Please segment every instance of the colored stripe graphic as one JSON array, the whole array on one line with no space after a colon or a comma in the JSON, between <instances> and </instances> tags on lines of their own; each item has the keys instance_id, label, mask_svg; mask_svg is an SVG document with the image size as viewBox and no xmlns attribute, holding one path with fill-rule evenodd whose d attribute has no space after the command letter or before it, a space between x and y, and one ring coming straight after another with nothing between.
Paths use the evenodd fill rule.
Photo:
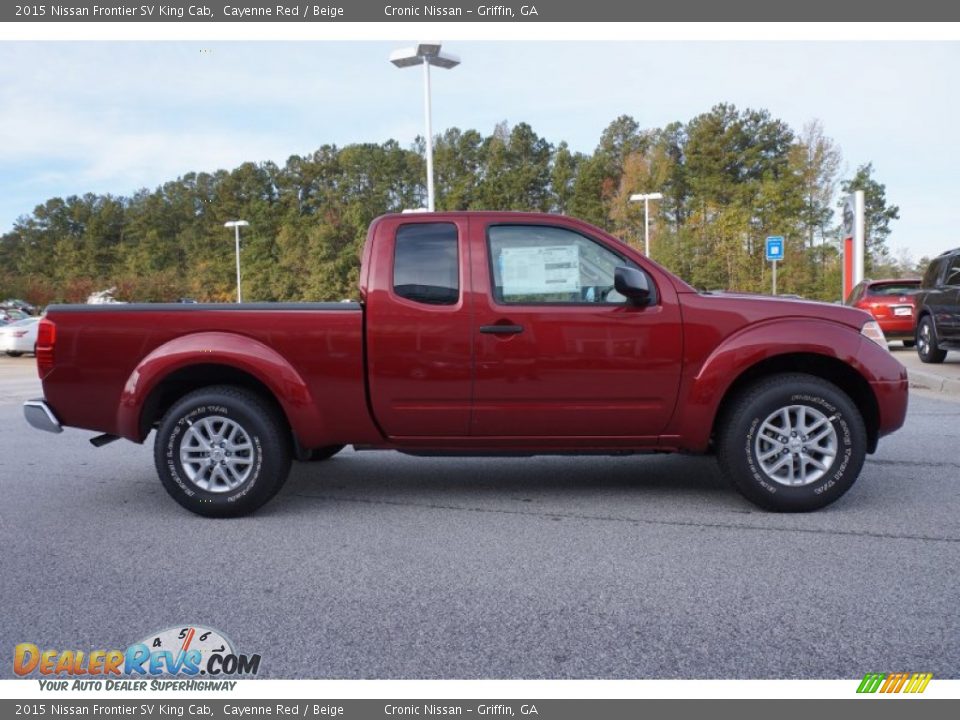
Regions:
<instances>
[{"instance_id":1,"label":"colored stripe graphic","mask_svg":"<svg viewBox=\"0 0 960 720\"><path fill-rule=\"evenodd\" d=\"M905 692L912 693L923 693L927 685L932 678L932 673L915 673L912 677Z\"/></svg>"},{"instance_id":2,"label":"colored stripe graphic","mask_svg":"<svg viewBox=\"0 0 960 720\"><path fill-rule=\"evenodd\" d=\"M886 680L880 690L881 693L891 693L896 692L900 682L905 679L905 675L902 673L893 673L888 675Z\"/></svg>"},{"instance_id":3,"label":"colored stripe graphic","mask_svg":"<svg viewBox=\"0 0 960 720\"><path fill-rule=\"evenodd\" d=\"M888 694L905 693L916 694L923 693L932 678L932 673L894 673L890 674L882 673L866 673L857 689L856 693L875 693Z\"/></svg>"},{"instance_id":4,"label":"colored stripe graphic","mask_svg":"<svg viewBox=\"0 0 960 720\"><path fill-rule=\"evenodd\" d=\"M879 688L886 675L879 673L867 673L864 677L860 685L857 690L857 693L875 693Z\"/></svg>"}]
</instances>

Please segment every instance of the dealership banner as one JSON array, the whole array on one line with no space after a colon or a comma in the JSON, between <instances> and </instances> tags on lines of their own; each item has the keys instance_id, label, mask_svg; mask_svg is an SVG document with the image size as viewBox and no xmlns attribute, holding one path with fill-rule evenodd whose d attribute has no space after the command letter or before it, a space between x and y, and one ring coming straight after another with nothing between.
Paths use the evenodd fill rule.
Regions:
<instances>
[{"instance_id":1,"label":"dealership banner","mask_svg":"<svg viewBox=\"0 0 960 720\"><path fill-rule=\"evenodd\" d=\"M354 0L335 2L324 0L217 0L213 2L155 2L139 0L66 0L62 2L45 2L4 4L0 9L0 21L37 22L448 22L671 22L685 21L728 22L942 22L960 19L960 4L931 0L916 0L910 3L879 0L869 3L837 3L833 0L808 0L803 3L771 3L767 0L684 0L672 3L647 1L626 3L621 0L530 0L489 4L446 0L435 2L384 2L380 0Z\"/></svg>"},{"instance_id":2,"label":"dealership banner","mask_svg":"<svg viewBox=\"0 0 960 720\"><path fill-rule=\"evenodd\" d=\"M932 700L915 703L907 710L899 703L867 702L855 700L665 700L661 699L561 700L462 700L434 699L361 700L353 699L229 700L202 698L191 700L167 700L148 698L127 701L72 699L32 701L0 700L0 715L7 718L31 716L45 718L68 716L145 718L168 717L220 720L254 717L271 717L361 720L389 720L438 717L460 717L486 719L512 718L534 720L635 720L646 717L657 718L673 716L737 717L743 720L767 720L772 717L785 720L824 716L837 716L851 719L898 720L908 711L912 720L923 720L953 716L957 704L946 700Z\"/></svg>"}]
</instances>

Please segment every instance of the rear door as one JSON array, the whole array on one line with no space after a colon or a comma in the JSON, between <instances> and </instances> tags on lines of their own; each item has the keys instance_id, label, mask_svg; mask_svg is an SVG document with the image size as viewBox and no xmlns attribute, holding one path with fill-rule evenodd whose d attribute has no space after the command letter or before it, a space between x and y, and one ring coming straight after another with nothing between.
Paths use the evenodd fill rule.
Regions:
<instances>
[{"instance_id":1,"label":"rear door","mask_svg":"<svg viewBox=\"0 0 960 720\"><path fill-rule=\"evenodd\" d=\"M558 225L525 223L489 224L473 221L473 273L476 307L473 327L476 367L471 435L478 437L538 438L653 438L661 432L672 414L680 380L682 344L679 306L674 288L667 278L651 267L643 268L659 294L655 306L634 306L613 289L616 266L637 266L619 243L589 235L587 230Z\"/></svg>"},{"instance_id":2,"label":"rear door","mask_svg":"<svg viewBox=\"0 0 960 720\"><path fill-rule=\"evenodd\" d=\"M472 306L469 285L468 219L462 218L419 220L411 214L410 218L389 218L377 224L369 259L370 267L365 312L369 390L373 414L381 429L390 437L446 437L467 436L469 428L473 351Z\"/></svg>"},{"instance_id":3,"label":"rear door","mask_svg":"<svg viewBox=\"0 0 960 720\"><path fill-rule=\"evenodd\" d=\"M943 277L940 301L940 318L937 323L937 329L940 337L952 343L960 343L960 253L956 253L949 260Z\"/></svg>"}]
</instances>

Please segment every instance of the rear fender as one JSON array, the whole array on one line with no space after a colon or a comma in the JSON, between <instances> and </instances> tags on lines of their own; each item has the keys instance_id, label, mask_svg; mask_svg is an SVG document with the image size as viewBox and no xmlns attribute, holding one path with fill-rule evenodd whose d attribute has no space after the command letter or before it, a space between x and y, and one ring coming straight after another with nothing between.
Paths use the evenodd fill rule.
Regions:
<instances>
[{"instance_id":1,"label":"rear fender","mask_svg":"<svg viewBox=\"0 0 960 720\"><path fill-rule=\"evenodd\" d=\"M158 347L145 357L129 376L121 394L117 418L118 435L136 442L142 442L150 430L141 423L145 404L155 388L173 372L196 365L224 365L249 374L269 389L283 411L297 439L306 447L311 447L315 437L322 437L325 425L306 383L293 367L277 352L259 341L239 334L220 332L201 332L178 337Z\"/></svg>"}]
</instances>

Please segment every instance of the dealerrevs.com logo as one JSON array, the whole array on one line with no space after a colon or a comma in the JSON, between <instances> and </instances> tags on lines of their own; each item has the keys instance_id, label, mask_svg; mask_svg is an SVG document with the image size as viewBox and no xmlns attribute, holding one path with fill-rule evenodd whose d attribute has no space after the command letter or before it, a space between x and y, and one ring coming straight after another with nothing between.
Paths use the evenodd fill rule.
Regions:
<instances>
[{"instance_id":1,"label":"dealerrevs.com logo","mask_svg":"<svg viewBox=\"0 0 960 720\"><path fill-rule=\"evenodd\" d=\"M242 654L235 651L232 643L219 631L199 626L179 626L155 633L123 649L64 650L56 649L42 649L34 643L19 643L14 650L14 673L21 677L37 675L43 690L160 690L232 690L236 682L227 678L256 676L259 671L261 658L260 654Z\"/></svg>"}]
</instances>

